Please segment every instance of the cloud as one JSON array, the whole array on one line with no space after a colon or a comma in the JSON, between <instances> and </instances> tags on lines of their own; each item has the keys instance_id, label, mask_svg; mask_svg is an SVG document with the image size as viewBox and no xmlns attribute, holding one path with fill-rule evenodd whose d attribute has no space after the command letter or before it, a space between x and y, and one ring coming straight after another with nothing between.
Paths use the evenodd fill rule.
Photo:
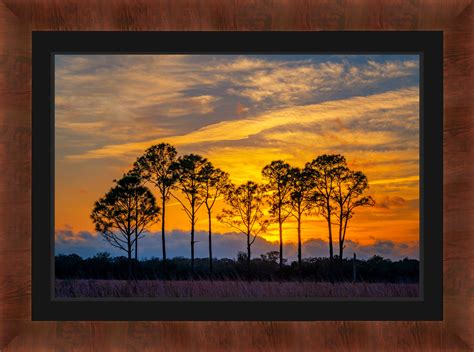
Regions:
<instances>
[{"instance_id":1,"label":"cloud","mask_svg":"<svg viewBox=\"0 0 474 352\"><path fill-rule=\"evenodd\" d=\"M415 176L412 176L397 178L383 179L370 181L372 185L381 184L390 184L388 183L396 184L409 182L410 183L415 183L419 182L419 176L417 175L413 175Z\"/></svg>"},{"instance_id":2,"label":"cloud","mask_svg":"<svg viewBox=\"0 0 474 352\"><path fill-rule=\"evenodd\" d=\"M372 60L368 60L366 68L365 66L361 71L363 73L359 76L364 77L373 77L380 78L378 77L391 78L411 75L416 70L419 68L418 62L414 60L406 61L390 61L383 63L377 62Z\"/></svg>"},{"instance_id":3,"label":"cloud","mask_svg":"<svg viewBox=\"0 0 474 352\"><path fill-rule=\"evenodd\" d=\"M223 121L210 125L180 136L170 136L157 140L149 140L143 142L107 145L98 149L91 150L83 154L69 156L70 159L93 159L119 156L142 151L150 145L165 141L177 146L209 142L245 140L252 136L280 126L303 126L330 121L336 118L340 121L362 118L369 113L380 110L396 110L411 105L417 112L418 96L418 88L408 88L397 91L387 92L364 97L358 97L303 106L287 108L244 119L228 121Z\"/></svg>"},{"instance_id":4,"label":"cloud","mask_svg":"<svg viewBox=\"0 0 474 352\"><path fill-rule=\"evenodd\" d=\"M244 105L239 102L238 101L235 108L235 112L237 116L242 115L247 112L249 111L249 109L248 107Z\"/></svg>"},{"instance_id":5,"label":"cloud","mask_svg":"<svg viewBox=\"0 0 474 352\"><path fill-rule=\"evenodd\" d=\"M391 131L361 131L345 130L320 131L308 128L302 130L294 129L290 129L280 132L274 132L270 131L264 134L264 138L268 140L290 143L302 143L306 141L317 140L317 143L320 148L324 148L331 147L336 148L348 145L354 148L361 146L385 145L399 141L396 134Z\"/></svg>"},{"instance_id":6,"label":"cloud","mask_svg":"<svg viewBox=\"0 0 474 352\"><path fill-rule=\"evenodd\" d=\"M202 84L212 84L212 80L198 70L194 71L187 63L188 57L183 55L100 55L82 56L56 55L55 88L55 101L56 127L70 140L90 140L89 146L100 145L109 142L139 140L169 134L169 129L159 126L147 124L146 119L155 116L179 117L191 114L196 115L212 113L219 99L218 97L189 90Z\"/></svg>"},{"instance_id":7,"label":"cloud","mask_svg":"<svg viewBox=\"0 0 474 352\"><path fill-rule=\"evenodd\" d=\"M345 249L346 253L356 253L358 258L365 259L374 255L377 255L394 259L402 259L406 257L419 259L419 249L418 242L410 242L406 243L387 240L375 240L371 245L361 245L356 242L347 240L345 244L346 248Z\"/></svg>"},{"instance_id":8,"label":"cloud","mask_svg":"<svg viewBox=\"0 0 474 352\"><path fill-rule=\"evenodd\" d=\"M391 196L385 196L380 199L376 199L376 206L382 208L386 209L390 209L392 207L398 207L405 206L407 202L403 197L395 196L389 197Z\"/></svg>"},{"instance_id":9,"label":"cloud","mask_svg":"<svg viewBox=\"0 0 474 352\"><path fill-rule=\"evenodd\" d=\"M284 67L278 67L271 70L259 70L248 76L239 76L232 81L237 87L227 90L231 94L245 97L256 103L266 100L270 100L278 105L283 105L308 98L313 93L324 86L325 90L332 87L326 84L330 81L336 82L340 80L344 69L342 64L328 62L317 65L307 65Z\"/></svg>"},{"instance_id":10,"label":"cloud","mask_svg":"<svg viewBox=\"0 0 474 352\"><path fill-rule=\"evenodd\" d=\"M260 56L156 55L56 55L55 89L56 123L69 146L81 153L69 153L78 155L91 150L127 141L136 142L180 133L193 127L197 129L205 127L212 120L232 120L248 110L249 104L259 114L294 104L301 105L354 96L367 91L364 87L379 87L378 91L386 91L387 87L378 84L403 77L417 77L418 60L388 60L381 56L360 61L337 58L326 59L322 56L312 57L318 59L292 59L284 57L273 58ZM236 101L232 96L241 98L240 107L235 108ZM174 118L181 118L182 123L170 122Z\"/></svg>"},{"instance_id":11,"label":"cloud","mask_svg":"<svg viewBox=\"0 0 474 352\"><path fill-rule=\"evenodd\" d=\"M57 231L55 234L55 242L58 244L63 244L67 245L70 243L89 243L89 241L97 239L95 238L98 236L86 231L74 232L70 229L64 229L66 230Z\"/></svg>"},{"instance_id":12,"label":"cloud","mask_svg":"<svg viewBox=\"0 0 474 352\"><path fill-rule=\"evenodd\" d=\"M239 56L232 60L226 60L215 65L207 67L207 71L215 71L225 73L232 73L237 72L242 73L242 71L252 71L262 69L267 69L274 68L285 64L282 63L273 62L261 59L254 58L250 58L243 56Z\"/></svg>"},{"instance_id":13,"label":"cloud","mask_svg":"<svg viewBox=\"0 0 474 352\"><path fill-rule=\"evenodd\" d=\"M98 252L108 251L114 256L125 254L111 246L97 234L86 232L73 233L69 230L56 231L55 254L71 254L75 253L84 257L89 257L94 255ZM359 259L366 259L374 255L378 255L396 260L407 257L412 258L419 258L417 243L398 243L388 240L374 240L372 244L362 245L357 242L346 240L345 256L352 257L354 251ZM246 236L234 233L219 234L215 233L213 237L213 254L218 258L236 258L238 251L246 251ZM190 237L189 233L173 229L167 236L167 252L169 257L190 257L190 249L189 245ZM139 244L139 257L161 257L161 234L157 232L148 234ZM303 242L303 257L328 257L328 243L320 239L311 239ZM259 237L252 246L252 256L257 257L271 251L278 251L279 246L277 242L271 242ZM195 236L197 242L195 248L197 258L204 258L208 256L208 234L204 231L198 231ZM284 243L284 257L293 262L297 257L297 247L295 243Z\"/></svg>"},{"instance_id":14,"label":"cloud","mask_svg":"<svg viewBox=\"0 0 474 352\"><path fill-rule=\"evenodd\" d=\"M360 90L364 87L380 81L415 75L418 64L418 60L402 61L394 61L378 62L371 60L357 66L347 61L343 62L334 62L328 61L317 64L303 61L281 64L275 64L275 62L263 62L259 60L240 59L233 65L225 66L227 72L236 71L240 74L232 77L233 87L229 89L228 93L248 98L255 103L260 103L269 99L273 104L282 105L304 100L316 94L323 95L343 89L352 89L356 87ZM248 70L253 69L249 75L242 75L242 69Z\"/></svg>"},{"instance_id":15,"label":"cloud","mask_svg":"<svg viewBox=\"0 0 474 352\"><path fill-rule=\"evenodd\" d=\"M174 97L166 99L160 99L153 102L149 101L148 103L135 108L132 110L135 114L140 116L144 119L148 116L156 116L179 117L193 114L200 115L208 114L214 111L215 107L215 103L220 99L217 97L208 95L190 96L178 95Z\"/></svg>"}]
</instances>

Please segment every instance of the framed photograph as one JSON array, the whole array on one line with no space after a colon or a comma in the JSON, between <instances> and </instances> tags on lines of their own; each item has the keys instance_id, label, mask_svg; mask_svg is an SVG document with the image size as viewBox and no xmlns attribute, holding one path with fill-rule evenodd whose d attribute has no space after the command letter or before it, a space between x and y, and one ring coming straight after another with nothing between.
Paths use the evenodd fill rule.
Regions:
<instances>
[{"instance_id":1,"label":"framed photograph","mask_svg":"<svg viewBox=\"0 0 474 352\"><path fill-rule=\"evenodd\" d=\"M378 351L419 350L472 351L474 344L473 162L473 6L470 0L442 1L413 1L229 0L92 1L0 0L0 350L17 351L188 351L197 349L235 351ZM261 171L279 159L315 182L315 159L321 156L344 156L344 163L332 173L361 171L368 183L360 197L372 202L354 208L346 229L341 260L336 195L330 196L332 255L331 259L328 222L313 183L312 197L303 197L311 209L301 215L299 242L297 217L289 214L280 227L270 182ZM196 213L193 244L190 218L175 196L184 202L187 194L179 189L177 162L192 154L206 159L237 188L249 180L265 188L261 222L265 226L248 249L246 235L221 219L235 208L229 200L240 194L226 187L211 210L211 223L204 202ZM95 216L103 205L117 205L125 185L137 182L144 198L153 214L129 252L127 230L125 251L107 241L122 235ZM174 147L172 189L163 207L159 189L146 174L146 150L164 142ZM282 217L293 202L294 196L281 203ZM191 265L194 246L194 274Z\"/></svg>"},{"instance_id":2,"label":"framed photograph","mask_svg":"<svg viewBox=\"0 0 474 352\"><path fill-rule=\"evenodd\" d=\"M32 315L34 320L441 320L443 316L443 222L443 32L139 32L34 32L32 40L33 74L33 210Z\"/></svg>"}]
</instances>

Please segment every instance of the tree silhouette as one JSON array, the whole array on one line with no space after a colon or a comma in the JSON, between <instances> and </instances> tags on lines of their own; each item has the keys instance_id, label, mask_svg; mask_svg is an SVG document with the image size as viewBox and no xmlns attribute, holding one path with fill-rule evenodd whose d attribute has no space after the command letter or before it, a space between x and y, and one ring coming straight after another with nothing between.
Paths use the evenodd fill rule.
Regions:
<instances>
[{"instance_id":1,"label":"tree silhouette","mask_svg":"<svg viewBox=\"0 0 474 352\"><path fill-rule=\"evenodd\" d=\"M132 272L132 251L134 246L135 259L138 263L138 245L143 233L150 224L159 220L161 208L156 205L155 197L145 185L148 181L157 188L160 194L163 208L162 227L163 271L167 272L166 263L165 206L171 195L180 203L191 224L190 236L191 252L190 262L192 279L195 275L195 228L197 222L197 214L204 203L207 211L209 248L209 275L213 277L213 267L218 261L213 261L212 232L212 212L218 199L223 196L228 207L217 216L218 220L245 235L247 242L247 252L242 254L239 260L246 262L249 280L251 268L251 248L258 236L266 231L272 221L279 224L279 251L262 255L261 261L274 263L274 271L284 274L283 243L283 225L289 216L293 216L297 222L298 248L298 272L302 274L302 228L303 216L315 209L327 221L329 253L329 271L333 280L334 269L333 226L338 226L339 259L342 275L344 245L349 222L358 207L373 206L376 202L369 196L364 195L368 188L368 181L363 172L349 170L345 157L339 154L321 155L307 163L303 169L293 167L281 160L273 161L262 169L262 175L268 184L259 185L251 181L237 187L230 182L229 174L215 167L201 155L189 154L177 158L176 149L169 144L161 143L150 147L135 162L132 169L119 180L114 180L115 186L95 203L91 216L96 228L111 245L127 253L127 259L123 258L123 265L127 263L129 279ZM267 210L270 217L264 215ZM279 269L275 266L279 260Z\"/></svg>"},{"instance_id":2,"label":"tree silhouette","mask_svg":"<svg viewBox=\"0 0 474 352\"><path fill-rule=\"evenodd\" d=\"M367 177L360 171L353 171L346 169L336 180L336 185L333 197L338 209L335 213L335 215L338 221L339 233L339 259L342 264L343 259L344 241L345 241L348 222L353 217L355 208L360 207L370 207L375 205L375 203L371 196L362 196L363 194L369 187Z\"/></svg>"},{"instance_id":3,"label":"tree silhouette","mask_svg":"<svg viewBox=\"0 0 474 352\"><path fill-rule=\"evenodd\" d=\"M180 203L191 224L191 272L194 277L194 263L195 227L197 220L197 212L204 203L204 197L202 196L204 185L204 169L208 166L209 162L204 158L198 155L190 154L178 158L177 162L174 163L172 169L177 181L174 186L177 189L181 191L184 196L184 201L172 194L175 199Z\"/></svg>"},{"instance_id":4,"label":"tree silhouette","mask_svg":"<svg viewBox=\"0 0 474 352\"><path fill-rule=\"evenodd\" d=\"M331 268L334 260L332 228L332 216L335 209L333 202L333 198L335 193L336 182L347 169L345 157L339 154L333 155L329 155L325 154L318 157L312 161L306 164L306 170L310 173L313 180L315 192L312 198L320 213L327 221L330 262Z\"/></svg>"},{"instance_id":5,"label":"tree silhouette","mask_svg":"<svg viewBox=\"0 0 474 352\"><path fill-rule=\"evenodd\" d=\"M221 170L215 167L209 162L202 168L202 180L203 186L201 189L201 195L205 204L208 216L208 225L209 247L209 259L210 273L212 278L213 272L212 240L212 226L211 222L212 216L212 210L218 198L226 194L230 185L229 175Z\"/></svg>"},{"instance_id":6,"label":"tree silhouette","mask_svg":"<svg viewBox=\"0 0 474 352\"><path fill-rule=\"evenodd\" d=\"M225 197L226 202L230 209L224 209L220 215L218 215L218 220L245 235L247 242L247 263L248 277L250 278L251 247L258 235L266 231L270 222L266 220L262 209L265 202L265 197L266 187L255 183L249 180L248 182L238 187L232 185L228 190Z\"/></svg>"},{"instance_id":7,"label":"tree silhouette","mask_svg":"<svg viewBox=\"0 0 474 352\"><path fill-rule=\"evenodd\" d=\"M279 262L279 252L277 251L270 251L265 254L261 254L260 257L262 261L270 262L274 264L278 264Z\"/></svg>"},{"instance_id":8,"label":"tree silhouette","mask_svg":"<svg viewBox=\"0 0 474 352\"><path fill-rule=\"evenodd\" d=\"M293 167L290 172L291 177L290 182L291 190L289 203L292 215L296 218L297 222L298 248L298 266L300 273L302 268L302 251L301 228L302 215L309 213L312 208L314 208L314 204L311 200L311 195L313 194L314 182L311 176L310 170Z\"/></svg>"},{"instance_id":9,"label":"tree silhouette","mask_svg":"<svg viewBox=\"0 0 474 352\"><path fill-rule=\"evenodd\" d=\"M280 160L273 161L264 167L262 171L262 175L268 182L268 190L271 191L271 196L269 197L270 213L276 220L279 226L279 242L280 258L279 260L280 268L283 268L283 237L282 228L285 221L291 213L290 209L286 206L289 204L289 197L291 190L291 186L290 182L291 178L291 169L290 165Z\"/></svg>"},{"instance_id":10,"label":"tree silhouette","mask_svg":"<svg viewBox=\"0 0 474 352\"><path fill-rule=\"evenodd\" d=\"M176 180L172 168L172 166L176 159L177 153L176 149L169 144L161 143L162 144L154 145L147 149L143 155L138 158L134 165L134 171L146 182L152 183L158 190L161 196L162 206L161 234L162 240L162 255L165 266L166 264L166 247L165 224L166 202L169 198L172 187Z\"/></svg>"},{"instance_id":11,"label":"tree silhouette","mask_svg":"<svg viewBox=\"0 0 474 352\"><path fill-rule=\"evenodd\" d=\"M113 181L117 184L108 191L103 197L96 201L93 209L91 215L96 231L100 232L109 243L114 247L126 252L128 260L128 278L131 279L132 265L132 249L134 244L142 235L148 226L158 220L160 212L160 208L156 205L155 198L151 192L145 187L140 184L140 179L133 175L125 175L119 181Z\"/></svg>"},{"instance_id":12,"label":"tree silhouette","mask_svg":"<svg viewBox=\"0 0 474 352\"><path fill-rule=\"evenodd\" d=\"M135 251L135 260L137 263L138 259L138 242L139 236L137 227L135 227L135 231L134 232L135 236L135 240L134 244L135 248L134 253ZM143 180L139 175L135 169L133 169L128 172L124 175L127 176L135 177L139 180L139 185L143 184ZM135 187L134 199L135 201L135 215L138 216L138 208L137 210L138 204L138 198L137 187Z\"/></svg>"}]
</instances>

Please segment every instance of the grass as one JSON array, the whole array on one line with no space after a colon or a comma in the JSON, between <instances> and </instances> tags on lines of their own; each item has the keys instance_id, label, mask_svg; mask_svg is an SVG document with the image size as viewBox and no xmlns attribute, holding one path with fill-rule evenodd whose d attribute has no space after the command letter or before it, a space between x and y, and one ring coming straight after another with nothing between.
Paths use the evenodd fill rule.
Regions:
<instances>
[{"instance_id":1,"label":"grass","mask_svg":"<svg viewBox=\"0 0 474 352\"><path fill-rule=\"evenodd\" d=\"M150 280L129 281L123 280L56 280L55 289L56 297L69 298L78 297L168 297L189 298L193 297L206 298L295 298L328 297L415 297L419 295L419 284L391 283L336 283L332 284L327 282L302 282L234 281L209 281L205 280L187 281L172 281Z\"/></svg>"}]
</instances>

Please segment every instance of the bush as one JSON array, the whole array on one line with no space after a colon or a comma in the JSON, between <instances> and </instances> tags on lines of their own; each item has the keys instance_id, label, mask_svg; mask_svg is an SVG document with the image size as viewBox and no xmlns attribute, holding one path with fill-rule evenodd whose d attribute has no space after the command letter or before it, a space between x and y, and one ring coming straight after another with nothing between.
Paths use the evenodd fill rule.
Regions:
<instances>
[{"instance_id":1,"label":"bush","mask_svg":"<svg viewBox=\"0 0 474 352\"><path fill-rule=\"evenodd\" d=\"M285 263L281 271L278 263L272 254L268 254L251 260L251 275L250 279L262 281L276 281L280 280L289 281L303 280L312 281L330 281L331 277L338 281L351 281L353 276L353 259L344 259L341 266L337 257L335 258L333 275L331 275L329 258L305 258L302 262L301 273L296 262ZM55 275L57 279L107 279L122 280L127 279L127 257L112 257L107 253L97 253L94 257L84 259L75 254L67 255L59 255L55 257ZM419 279L419 260L407 259L392 261L379 256L375 256L367 260L356 260L357 281L372 282L395 282L416 283ZM143 259L139 261L133 260L133 274L135 279L142 280L154 280L158 279L177 280L186 280L191 279L190 265L191 259L179 257L167 260L166 267L160 258ZM247 265L246 260L234 260L225 258L213 260L214 273L212 279L221 280L230 280L247 279ZM196 258L195 263L195 278L202 279L210 279L209 264L209 258Z\"/></svg>"}]
</instances>

